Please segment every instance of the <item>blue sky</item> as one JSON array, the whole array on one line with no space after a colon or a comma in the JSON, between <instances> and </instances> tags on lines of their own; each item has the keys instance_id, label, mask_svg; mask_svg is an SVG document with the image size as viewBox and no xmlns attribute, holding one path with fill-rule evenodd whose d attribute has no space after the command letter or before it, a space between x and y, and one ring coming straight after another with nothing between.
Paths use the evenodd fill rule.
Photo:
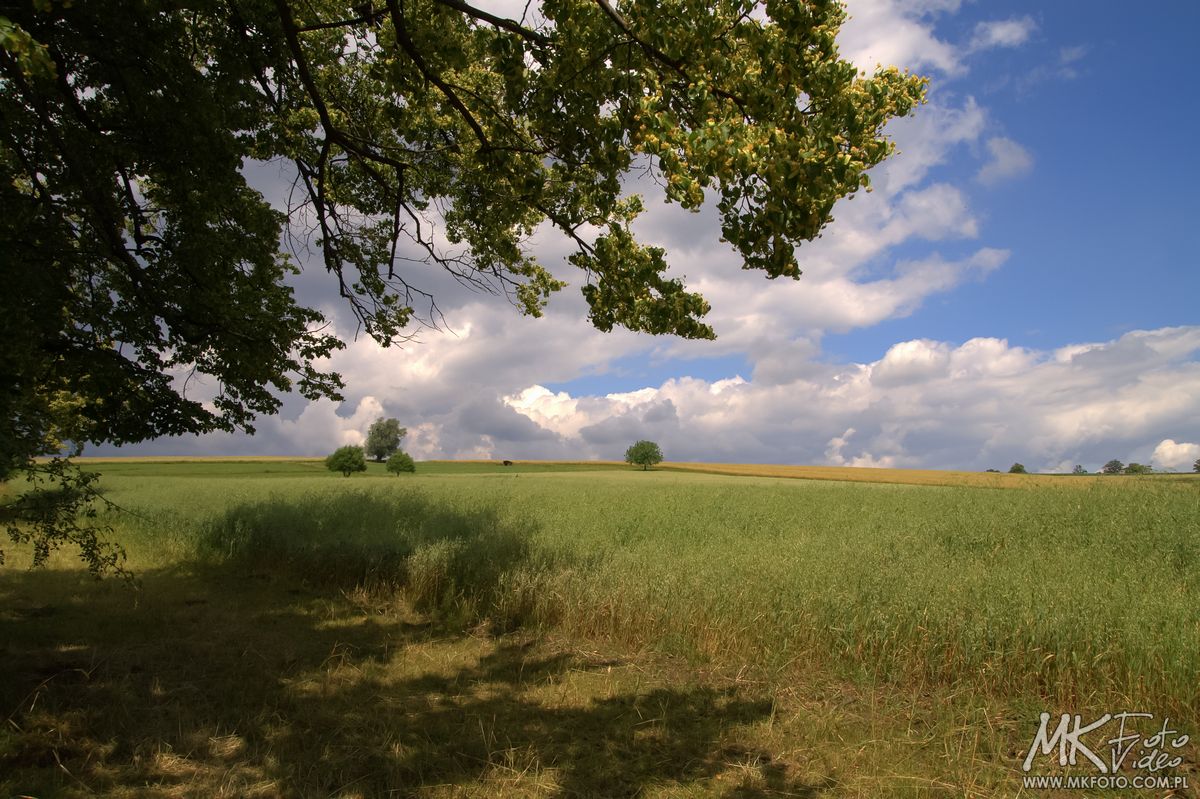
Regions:
<instances>
[{"instance_id":1,"label":"blue sky","mask_svg":"<svg viewBox=\"0 0 1200 799\"><path fill-rule=\"evenodd\" d=\"M345 404L288 402L282 417L263 420L258 434L169 439L122 449L130 453L317 454L359 439L373 417L396 416L411 430L406 446L418 457L618 457L636 437L660 440L669 459L941 468L1005 468L1016 459L1033 469L1096 468L1112 457L1186 470L1200 454L1200 269L1195 177L1200 176L1200 153L1193 142L1200 120L1190 79L1200 6L1188 2L1136 8L1114 3L969 3L956 0L853 0L841 41L843 53L865 69L882 60L931 76L930 103L888 129L901 151L873 174L877 190L835 208L835 221L820 242L800 248L805 277L787 287L741 272L735 256L719 242L711 208L693 216L663 203L652 186L634 184L650 208L637 227L641 237L667 247L673 271L686 276L712 303L718 342L700 343L590 330L577 292L579 276L563 265L566 245L548 233L534 238L533 252L572 284L540 320L521 319L501 301L436 282L451 331L427 333L404 351L384 351L360 339L332 364L348 378ZM346 333L348 321L318 279L305 275L303 296L323 306ZM524 1L494 0L488 7L520 14Z\"/></svg>"},{"instance_id":2,"label":"blue sky","mask_svg":"<svg viewBox=\"0 0 1200 799\"><path fill-rule=\"evenodd\" d=\"M1018 179L986 187L972 180L972 165L960 158L943 166L943 178L967 189L981 222L981 236L1013 250L1008 263L984 283L964 286L910 316L826 342L830 349L850 358L877 358L895 340L923 336L950 340L979 335L1001 336L1016 344L1046 348L1083 340L1103 340L1133 329L1192 324L1200 320L1195 298L1200 295L1200 236L1194 180L1200 173L1200 150L1192 142L1200 117L1188 78L1195 66L1195 35L1200 29L1200 4L1156 3L1135 14L1126 3L975 3L936 19L936 33L952 40L969 41L975 26L992 19L1029 20L1032 26L1025 44L970 55L965 75L935 77L933 95L970 95L986 108L994 132L1018 142L1034 161L1029 173Z\"/></svg>"}]
</instances>

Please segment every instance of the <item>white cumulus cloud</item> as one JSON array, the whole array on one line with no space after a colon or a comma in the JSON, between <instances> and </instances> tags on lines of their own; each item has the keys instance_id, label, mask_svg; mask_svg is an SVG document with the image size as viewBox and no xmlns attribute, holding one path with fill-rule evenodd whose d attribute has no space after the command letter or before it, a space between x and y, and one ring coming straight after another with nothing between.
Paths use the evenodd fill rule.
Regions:
<instances>
[{"instance_id":1,"label":"white cumulus cloud","mask_svg":"<svg viewBox=\"0 0 1200 799\"><path fill-rule=\"evenodd\" d=\"M1152 458L1153 464L1165 469L1183 469L1190 470L1200 458L1200 444L1195 443L1177 442L1171 439L1164 439L1155 447Z\"/></svg>"},{"instance_id":2,"label":"white cumulus cloud","mask_svg":"<svg viewBox=\"0 0 1200 799\"><path fill-rule=\"evenodd\" d=\"M1195 446L1163 439L1164 432L1200 438L1200 366L1193 358L1200 349L1200 326L1131 332L1115 340L1048 351L1029 350L996 338L975 338L959 344L922 339L898 343L872 364L822 364L810 349L793 369L772 373L773 380L731 380L718 383L690 378L668 380L661 385L605 397L571 397L565 392L528 389L507 400L531 419L554 417L557 430L577 430L562 442L570 449L596 457L618 457L620 446L643 436L659 441L670 459L983 469L1020 461L1040 470L1055 470L1064 462L1088 464L1094 469L1112 457L1174 465L1184 464ZM578 415L578 422L567 423L563 413Z\"/></svg>"},{"instance_id":3,"label":"white cumulus cloud","mask_svg":"<svg viewBox=\"0 0 1200 799\"><path fill-rule=\"evenodd\" d=\"M957 3L903 2L898 0L851 0L847 4L849 18L839 34L840 51L862 71L872 74L877 66L897 65L917 70L931 69L949 74L961 71L960 55L952 45L938 38L934 33L929 17L939 12L957 9Z\"/></svg>"},{"instance_id":4,"label":"white cumulus cloud","mask_svg":"<svg viewBox=\"0 0 1200 799\"><path fill-rule=\"evenodd\" d=\"M1027 150L1015 141L1004 137L993 137L988 140L986 145L991 159L977 172L977 180L986 185L993 185L1005 180L1021 176L1031 171L1033 164L1033 158Z\"/></svg>"},{"instance_id":5,"label":"white cumulus cloud","mask_svg":"<svg viewBox=\"0 0 1200 799\"><path fill-rule=\"evenodd\" d=\"M968 47L972 51L979 51L988 49L1017 47L1028 41L1037 26L1031 16L1016 18L981 22L976 25Z\"/></svg>"}]
</instances>

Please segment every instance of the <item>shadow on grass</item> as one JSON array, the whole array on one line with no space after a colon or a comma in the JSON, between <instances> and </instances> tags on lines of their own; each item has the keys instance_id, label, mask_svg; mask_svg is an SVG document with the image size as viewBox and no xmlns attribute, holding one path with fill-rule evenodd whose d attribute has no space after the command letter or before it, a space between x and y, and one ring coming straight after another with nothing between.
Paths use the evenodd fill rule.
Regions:
<instances>
[{"instance_id":1,"label":"shadow on grass","mask_svg":"<svg viewBox=\"0 0 1200 799\"><path fill-rule=\"evenodd\" d=\"M449 590L485 596L497 575L525 563L529 531L507 527L490 511L452 517L406 501L373 506L360 497L355 503L319 508L265 504L234 509L208 532L211 555L175 568L144 573L141 593L73 571L4 572L0 580L0 795L274 797L454 795L634 796L659 787L708 785L710 795L751 796L812 794L766 756L734 747L738 729L770 716L771 700L683 681L610 679L615 664L529 635L475 636L444 614L434 621L361 586L362 580L410 580L421 552L439 551ZM762 761L766 788L735 786L726 794L713 779L747 758ZM354 526L372 513L391 523L398 544L390 551L379 532ZM323 545L338 514L347 521L336 546Z\"/></svg>"}]
</instances>

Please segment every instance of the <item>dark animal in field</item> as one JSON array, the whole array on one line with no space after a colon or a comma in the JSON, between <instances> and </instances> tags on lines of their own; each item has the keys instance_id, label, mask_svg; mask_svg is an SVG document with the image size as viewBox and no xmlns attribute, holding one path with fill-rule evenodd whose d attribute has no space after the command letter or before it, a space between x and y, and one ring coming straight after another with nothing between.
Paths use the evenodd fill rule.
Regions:
<instances>
[{"instance_id":1,"label":"dark animal in field","mask_svg":"<svg viewBox=\"0 0 1200 799\"><path fill-rule=\"evenodd\" d=\"M502 465L507 467L513 465L513 462L510 460L502 460Z\"/></svg>"}]
</instances>

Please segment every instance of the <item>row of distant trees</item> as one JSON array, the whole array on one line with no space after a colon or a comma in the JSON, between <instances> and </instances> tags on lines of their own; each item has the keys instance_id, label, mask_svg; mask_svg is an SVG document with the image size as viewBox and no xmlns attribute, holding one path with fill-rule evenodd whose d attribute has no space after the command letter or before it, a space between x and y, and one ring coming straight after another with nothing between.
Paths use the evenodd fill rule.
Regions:
<instances>
[{"instance_id":1,"label":"row of distant trees","mask_svg":"<svg viewBox=\"0 0 1200 799\"><path fill-rule=\"evenodd\" d=\"M387 471L397 474L415 472L415 464L412 458L400 448L400 444L407 431L396 419L380 417L370 427L363 446L348 445L340 448L326 458L326 466L333 471L340 471L348 478L352 473L366 471L366 456L370 457L377 462L385 462ZM628 448L625 457L626 462L646 469L663 461L663 455L658 443L642 440ZM1112 459L1103 466L1100 473L1107 475L1127 474L1132 475L1151 474L1153 470L1152 466L1133 462L1126 464L1117 459ZM1027 468L1018 461L1009 468L1008 474L1027 474ZM1071 473L1075 475L1085 475L1089 472L1081 465L1076 464ZM1200 458L1193 465L1193 471L1200 474ZM987 469L994 473L999 470Z\"/></svg>"},{"instance_id":2,"label":"row of distant trees","mask_svg":"<svg viewBox=\"0 0 1200 799\"><path fill-rule=\"evenodd\" d=\"M415 464L412 458L400 448L400 444L407 431L396 419L380 417L370 427L363 446L351 445L343 446L327 457L325 463L329 470L343 473L347 478L354 473L366 471L367 467L366 459L368 455L377 462L385 462L387 471L397 474L415 472ZM632 465L640 465L644 470L663 461L663 454L657 443L641 439L627 449L625 460Z\"/></svg>"},{"instance_id":3,"label":"row of distant trees","mask_svg":"<svg viewBox=\"0 0 1200 799\"><path fill-rule=\"evenodd\" d=\"M1099 473L1107 475L1116 475L1123 474L1138 475L1149 474L1153 472L1152 466L1134 462L1125 464L1116 458L1106 463ZM1026 474L1028 470L1019 462L1013 464L1008 471L1012 474ZM1090 473L1083 466L1076 464L1071 473L1075 475L1085 475ZM1193 472L1200 473L1200 458L1193 463ZM987 472L999 472L994 469L988 469Z\"/></svg>"}]
</instances>

